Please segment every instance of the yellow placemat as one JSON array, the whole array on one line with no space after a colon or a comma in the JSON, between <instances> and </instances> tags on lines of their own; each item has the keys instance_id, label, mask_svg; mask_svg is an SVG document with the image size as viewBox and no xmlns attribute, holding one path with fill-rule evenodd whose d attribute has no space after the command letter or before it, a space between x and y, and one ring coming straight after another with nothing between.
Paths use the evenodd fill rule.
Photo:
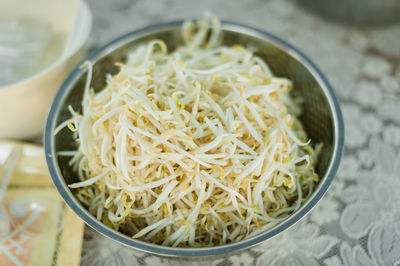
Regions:
<instances>
[{"instance_id":1,"label":"yellow placemat","mask_svg":"<svg viewBox=\"0 0 400 266\"><path fill-rule=\"evenodd\" d=\"M42 147L28 144L4 142L0 142L0 189L8 170L12 170L5 194L0 200L0 265L39 265L43 266L50 265L79 265L81 253L84 223L65 205L63 200L54 187L48 172ZM10 154L13 155L12 160Z\"/></svg>"}]
</instances>

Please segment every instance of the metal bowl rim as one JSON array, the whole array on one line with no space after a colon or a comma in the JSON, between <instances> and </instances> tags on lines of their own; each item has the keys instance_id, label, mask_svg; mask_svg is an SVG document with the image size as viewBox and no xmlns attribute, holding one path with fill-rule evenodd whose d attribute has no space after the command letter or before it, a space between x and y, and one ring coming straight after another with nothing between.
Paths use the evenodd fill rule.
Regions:
<instances>
[{"instance_id":1,"label":"metal bowl rim","mask_svg":"<svg viewBox=\"0 0 400 266\"><path fill-rule=\"evenodd\" d=\"M315 64L302 52L289 43L270 33L247 25L222 20L222 29L237 32L255 37L272 43L282 49L304 65L318 81L329 104L332 114L334 126L334 145L333 154L327 170L318 188L301 208L284 221L265 232L248 239L233 243L219 246L199 248L178 248L166 247L132 239L125 235L107 227L92 216L75 198L62 177L61 172L56 160L55 151L55 139L53 133L60 108L72 86L85 70L80 67L82 62L89 61L93 63L113 51L131 41L147 34L180 26L184 20L180 20L164 23L156 24L132 31L106 44L89 55L77 65L61 86L56 95L49 111L45 128L44 143L45 155L50 174L54 184L68 206L87 224L99 233L124 245L148 253L173 257L195 257L219 255L248 248L273 237L292 226L307 214L325 194L333 179L340 163L344 145L344 124L341 110L335 92L327 79Z\"/></svg>"}]
</instances>

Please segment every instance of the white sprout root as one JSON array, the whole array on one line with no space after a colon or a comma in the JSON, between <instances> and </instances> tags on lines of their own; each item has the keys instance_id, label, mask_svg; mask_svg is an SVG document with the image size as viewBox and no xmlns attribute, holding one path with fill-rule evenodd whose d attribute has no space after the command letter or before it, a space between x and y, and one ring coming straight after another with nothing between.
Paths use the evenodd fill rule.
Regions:
<instances>
[{"instance_id":1,"label":"white sprout root","mask_svg":"<svg viewBox=\"0 0 400 266\"><path fill-rule=\"evenodd\" d=\"M59 125L55 132L67 127L72 131L79 144L78 151L63 151L58 156L72 156L70 163L74 167L81 182L70 185L75 191L78 198L99 221L136 239L169 246L192 247L214 246L239 241L272 227L296 211L312 192L318 177L314 170L316 153L307 141L306 135L293 110L299 109L289 95L292 84L288 79L274 77L266 64L245 47L237 45L230 47L220 45L221 34L218 18L206 17L195 24L187 21L182 28L182 34L186 44L169 53L163 41L157 40L138 47L130 54L125 64L119 64L120 72L115 75L107 75L107 86L96 95L90 88L91 64L85 64L89 69L83 104L82 115L70 108L72 118Z\"/></svg>"}]
</instances>

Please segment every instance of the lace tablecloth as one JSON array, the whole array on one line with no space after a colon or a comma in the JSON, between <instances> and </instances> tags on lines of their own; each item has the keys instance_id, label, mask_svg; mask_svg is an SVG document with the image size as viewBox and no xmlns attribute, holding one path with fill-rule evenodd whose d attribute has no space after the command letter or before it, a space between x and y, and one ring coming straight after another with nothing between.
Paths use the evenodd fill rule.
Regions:
<instances>
[{"instance_id":1,"label":"lace tablecloth","mask_svg":"<svg viewBox=\"0 0 400 266\"><path fill-rule=\"evenodd\" d=\"M400 24L382 27L359 27L326 20L311 11L300 7L301 1L279 0L221 1L206 0L196 1L132 1L128 0L108 1L90 0L89 4L94 15L93 32L88 46L93 49L127 31L157 22L190 17L198 17L208 9L221 18L251 25L271 32L287 40L308 54L329 78L339 97L345 121L346 144L343 158L338 174L327 194L301 222L273 239L244 252L212 260L181 260L161 258L129 249L105 238L86 226L81 265L306 265L400 265Z\"/></svg>"}]
</instances>

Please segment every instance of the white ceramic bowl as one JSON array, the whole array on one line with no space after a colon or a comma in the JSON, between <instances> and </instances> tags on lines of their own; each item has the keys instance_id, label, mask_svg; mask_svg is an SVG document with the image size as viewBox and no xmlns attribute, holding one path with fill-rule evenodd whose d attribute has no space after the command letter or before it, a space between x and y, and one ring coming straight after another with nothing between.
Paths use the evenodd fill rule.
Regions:
<instances>
[{"instance_id":1,"label":"white ceramic bowl","mask_svg":"<svg viewBox=\"0 0 400 266\"><path fill-rule=\"evenodd\" d=\"M48 110L57 90L70 71L84 55L84 44L87 42L91 28L92 18L90 11L87 5L84 1L80 1L76 15L76 20L71 33L69 35L68 41L61 56L46 68L35 74L10 85L0 86L0 139L31 139L39 137L42 134Z\"/></svg>"}]
</instances>

